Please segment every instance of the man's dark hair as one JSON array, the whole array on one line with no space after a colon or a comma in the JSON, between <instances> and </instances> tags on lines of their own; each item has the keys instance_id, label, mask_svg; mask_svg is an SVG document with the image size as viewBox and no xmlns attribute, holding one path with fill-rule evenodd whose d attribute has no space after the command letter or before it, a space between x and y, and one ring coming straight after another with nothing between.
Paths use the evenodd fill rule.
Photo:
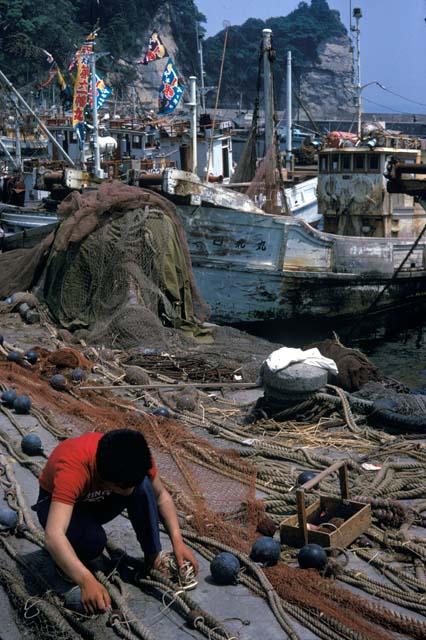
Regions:
<instances>
[{"instance_id":1,"label":"man's dark hair","mask_svg":"<svg viewBox=\"0 0 426 640\"><path fill-rule=\"evenodd\" d=\"M117 429L107 433L100 439L97 450L96 457L97 472L102 480L116 484L123 488L128 488L136 486L144 479L152 465L151 453L144 437L140 432L130 429Z\"/></svg>"}]
</instances>

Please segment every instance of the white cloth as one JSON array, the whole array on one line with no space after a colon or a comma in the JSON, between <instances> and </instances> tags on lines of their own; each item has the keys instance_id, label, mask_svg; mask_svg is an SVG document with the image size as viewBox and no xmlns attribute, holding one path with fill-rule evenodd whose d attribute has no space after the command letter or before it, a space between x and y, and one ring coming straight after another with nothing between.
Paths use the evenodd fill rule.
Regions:
<instances>
[{"instance_id":1,"label":"white cloth","mask_svg":"<svg viewBox=\"0 0 426 640\"><path fill-rule=\"evenodd\" d=\"M265 361L264 364L273 372L279 371L287 367L292 364L298 363L302 363L326 369L336 375L338 374L338 370L334 360L322 356L318 348L313 348L305 351L301 349L283 347L271 353Z\"/></svg>"}]
</instances>

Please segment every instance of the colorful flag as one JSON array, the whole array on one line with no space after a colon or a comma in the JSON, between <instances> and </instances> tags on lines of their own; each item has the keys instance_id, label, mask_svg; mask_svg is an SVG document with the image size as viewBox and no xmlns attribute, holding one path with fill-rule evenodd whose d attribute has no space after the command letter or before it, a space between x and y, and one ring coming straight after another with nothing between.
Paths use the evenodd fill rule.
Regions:
<instances>
[{"instance_id":1,"label":"colorful flag","mask_svg":"<svg viewBox=\"0 0 426 640\"><path fill-rule=\"evenodd\" d=\"M106 84L102 78L96 74L96 104L98 109L100 109L109 96L112 94L112 88ZM89 101L92 103L92 100Z\"/></svg>"},{"instance_id":2,"label":"colorful flag","mask_svg":"<svg viewBox=\"0 0 426 640\"><path fill-rule=\"evenodd\" d=\"M138 61L137 64L141 64L146 65L155 60L163 58L168 55L165 47L162 42L161 38L155 29L151 34L149 41L148 48L145 55L143 59Z\"/></svg>"},{"instance_id":3,"label":"colorful flag","mask_svg":"<svg viewBox=\"0 0 426 640\"><path fill-rule=\"evenodd\" d=\"M77 74L74 86L73 109L73 114L72 125L75 127L84 122L84 110L87 104L89 91L90 67L90 61L93 50L93 41L86 41L76 54L77 66Z\"/></svg>"},{"instance_id":4,"label":"colorful flag","mask_svg":"<svg viewBox=\"0 0 426 640\"><path fill-rule=\"evenodd\" d=\"M164 115L171 114L177 107L184 91L184 86L180 85L178 75L172 60L173 59L169 58L165 69L162 76L162 83L159 92L159 114Z\"/></svg>"}]
</instances>

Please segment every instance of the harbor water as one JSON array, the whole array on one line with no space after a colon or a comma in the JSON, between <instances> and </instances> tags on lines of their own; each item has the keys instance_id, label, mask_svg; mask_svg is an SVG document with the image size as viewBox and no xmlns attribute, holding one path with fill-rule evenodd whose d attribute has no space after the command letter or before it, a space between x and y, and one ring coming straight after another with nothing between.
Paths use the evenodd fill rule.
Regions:
<instances>
[{"instance_id":1,"label":"harbor water","mask_svg":"<svg viewBox=\"0 0 426 640\"><path fill-rule=\"evenodd\" d=\"M426 392L426 334L424 330L426 322L426 307L417 308L402 308L386 314L375 315L368 319L362 318L344 322L332 321L320 318L307 322L288 323L284 325L278 322L253 324L244 328L250 332L269 340L290 347L303 347L322 340L336 336L345 346L359 349L387 376L394 378L403 383L413 390Z\"/></svg>"}]
</instances>

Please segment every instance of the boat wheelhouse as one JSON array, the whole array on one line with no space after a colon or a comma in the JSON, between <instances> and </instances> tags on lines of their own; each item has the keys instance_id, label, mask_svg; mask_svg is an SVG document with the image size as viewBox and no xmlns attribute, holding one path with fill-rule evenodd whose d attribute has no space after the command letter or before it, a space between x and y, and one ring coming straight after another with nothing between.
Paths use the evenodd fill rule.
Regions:
<instances>
[{"instance_id":1,"label":"boat wheelhouse","mask_svg":"<svg viewBox=\"0 0 426 640\"><path fill-rule=\"evenodd\" d=\"M384 146L376 146L363 142L360 146L336 148L325 148L319 155L318 198L319 211L323 216L324 231L337 235L365 237L416 238L426 221L426 212L412 197L404 194L389 194L386 190L387 181L384 176L389 162L394 161L406 164L415 164L420 162L421 153L415 140L386 137Z\"/></svg>"}]
</instances>

